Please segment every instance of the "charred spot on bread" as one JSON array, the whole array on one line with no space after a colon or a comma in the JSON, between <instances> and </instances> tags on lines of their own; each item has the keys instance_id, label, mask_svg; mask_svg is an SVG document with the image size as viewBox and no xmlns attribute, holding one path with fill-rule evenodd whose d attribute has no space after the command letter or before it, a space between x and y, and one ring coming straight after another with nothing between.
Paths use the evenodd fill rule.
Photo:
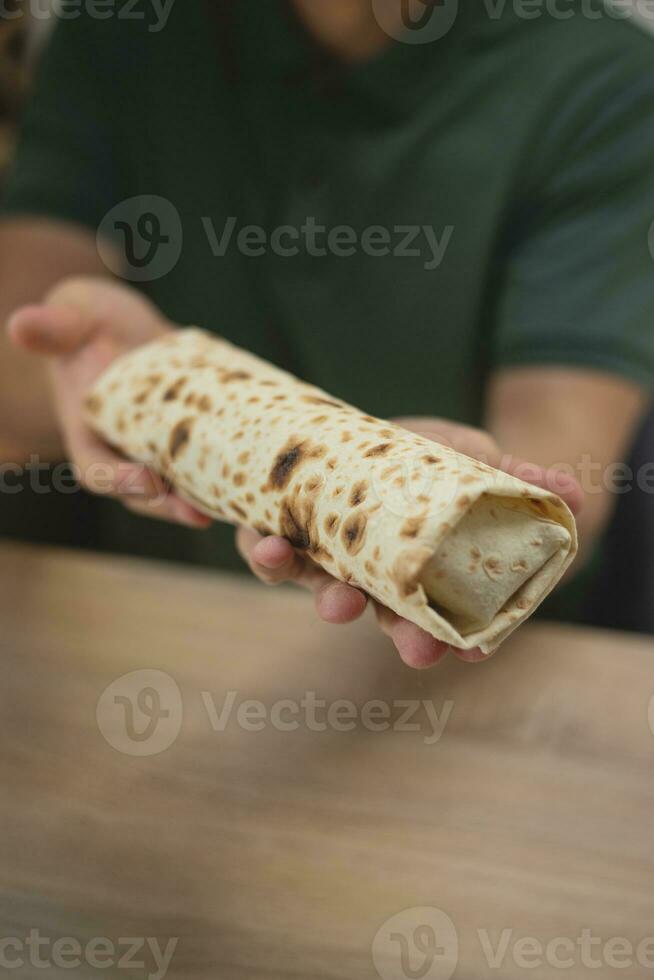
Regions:
<instances>
[{"instance_id":1,"label":"charred spot on bread","mask_svg":"<svg viewBox=\"0 0 654 980\"><path fill-rule=\"evenodd\" d=\"M304 487L306 493L313 494L317 493L322 487L324 482L323 477L319 474L314 474L305 482Z\"/></svg>"},{"instance_id":2,"label":"charred spot on bread","mask_svg":"<svg viewBox=\"0 0 654 980\"><path fill-rule=\"evenodd\" d=\"M170 458L174 460L189 442L194 419L190 418L182 420L175 425L170 435L168 450Z\"/></svg>"},{"instance_id":3,"label":"charred spot on bread","mask_svg":"<svg viewBox=\"0 0 654 980\"><path fill-rule=\"evenodd\" d=\"M179 396L182 388L187 382L188 378L184 376L179 378L164 391L162 398L163 402L168 402L176 400Z\"/></svg>"},{"instance_id":4,"label":"charred spot on bread","mask_svg":"<svg viewBox=\"0 0 654 980\"><path fill-rule=\"evenodd\" d=\"M309 440L305 439L301 440L292 436L277 456L270 472L266 489L285 490L298 469L310 459L318 459L324 457L327 451L325 446L312 446Z\"/></svg>"},{"instance_id":5,"label":"charred spot on bread","mask_svg":"<svg viewBox=\"0 0 654 980\"><path fill-rule=\"evenodd\" d=\"M349 498L349 504L351 507L355 507L365 502L368 488L368 484L366 480L361 480L354 484L351 490Z\"/></svg>"},{"instance_id":6,"label":"charred spot on bread","mask_svg":"<svg viewBox=\"0 0 654 980\"><path fill-rule=\"evenodd\" d=\"M504 565L501 559L495 556L489 556L483 563L483 568L488 577L494 580L496 580L502 577L504 573Z\"/></svg>"},{"instance_id":7,"label":"charred spot on bread","mask_svg":"<svg viewBox=\"0 0 654 980\"><path fill-rule=\"evenodd\" d=\"M85 400L85 405L86 411L92 415L96 415L101 412L103 405L103 400L98 394L90 394Z\"/></svg>"},{"instance_id":8,"label":"charred spot on bread","mask_svg":"<svg viewBox=\"0 0 654 980\"><path fill-rule=\"evenodd\" d=\"M366 458L377 457L382 456L388 453L391 448L392 444L389 442L385 442L377 445L373 447L366 451L365 456Z\"/></svg>"},{"instance_id":9,"label":"charred spot on bread","mask_svg":"<svg viewBox=\"0 0 654 980\"><path fill-rule=\"evenodd\" d=\"M276 490L285 490L298 467L302 465L307 456L305 440L290 439L277 456L269 475L269 485Z\"/></svg>"},{"instance_id":10,"label":"charred spot on bread","mask_svg":"<svg viewBox=\"0 0 654 980\"><path fill-rule=\"evenodd\" d=\"M316 531L315 510L311 501L300 500L296 497L287 497L281 502L280 513L280 533L296 548L300 550L316 549L319 543Z\"/></svg>"},{"instance_id":11,"label":"charred spot on bread","mask_svg":"<svg viewBox=\"0 0 654 980\"><path fill-rule=\"evenodd\" d=\"M324 526L325 531L330 537L334 537L338 529L340 522L340 516L336 513L329 513L325 519Z\"/></svg>"},{"instance_id":12,"label":"charred spot on bread","mask_svg":"<svg viewBox=\"0 0 654 980\"><path fill-rule=\"evenodd\" d=\"M325 398L317 396L302 396L302 400L308 404L317 405L327 405L339 408L341 407L341 404L335 401Z\"/></svg>"},{"instance_id":13,"label":"charred spot on bread","mask_svg":"<svg viewBox=\"0 0 654 980\"><path fill-rule=\"evenodd\" d=\"M544 516L548 516L548 510L547 506L544 501L539 498L533 497L528 497L528 502L540 513Z\"/></svg>"},{"instance_id":14,"label":"charred spot on bread","mask_svg":"<svg viewBox=\"0 0 654 980\"><path fill-rule=\"evenodd\" d=\"M425 516L418 516L406 520L402 526L400 533L402 537L413 539L417 537L425 523Z\"/></svg>"},{"instance_id":15,"label":"charred spot on bread","mask_svg":"<svg viewBox=\"0 0 654 980\"><path fill-rule=\"evenodd\" d=\"M346 550L351 556L355 556L361 551L364 542L367 520L366 515L359 511L348 516L344 522L341 529L341 538Z\"/></svg>"},{"instance_id":16,"label":"charred spot on bread","mask_svg":"<svg viewBox=\"0 0 654 980\"><path fill-rule=\"evenodd\" d=\"M324 545L319 544L311 549L311 555L316 561L329 562L333 562L334 560L333 556Z\"/></svg>"}]
</instances>

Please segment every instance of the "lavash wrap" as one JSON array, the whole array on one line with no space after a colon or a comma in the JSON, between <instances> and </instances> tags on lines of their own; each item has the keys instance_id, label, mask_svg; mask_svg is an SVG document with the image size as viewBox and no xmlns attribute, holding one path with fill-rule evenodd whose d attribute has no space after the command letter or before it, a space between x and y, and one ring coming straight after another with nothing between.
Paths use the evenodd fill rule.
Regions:
<instances>
[{"instance_id":1,"label":"lavash wrap","mask_svg":"<svg viewBox=\"0 0 654 980\"><path fill-rule=\"evenodd\" d=\"M554 494L528 484L401 427L366 414L219 338L189 327L119 357L98 380L86 400L85 419L100 436L127 457L140 461L163 475L181 496L213 518L285 537L336 578L358 587L402 616L454 647L492 652L547 596L573 560L577 547L575 521L567 506Z\"/></svg>"}]
</instances>

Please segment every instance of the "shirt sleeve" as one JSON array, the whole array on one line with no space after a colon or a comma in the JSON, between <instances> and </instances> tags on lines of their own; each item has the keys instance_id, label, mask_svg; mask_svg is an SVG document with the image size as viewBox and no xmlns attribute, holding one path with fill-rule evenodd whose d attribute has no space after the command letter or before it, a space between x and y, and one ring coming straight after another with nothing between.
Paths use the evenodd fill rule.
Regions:
<instances>
[{"instance_id":1,"label":"shirt sleeve","mask_svg":"<svg viewBox=\"0 0 654 980\"><path fill-rule=\"evenodd\" d=\"M120 118L120 50L113 50L115 71L112 84L112 39L110 22L81 15L75 19L58 21L40 64L31 99L25 114L15 158L0 203L0 215L28 214L56 218L86 225L95 230L104 215L122 196L118 151L122 144Z\"/></svg>"},{"instance_id":2,"label":"shirt sleeve","mask_svg":"<svg viewBox=\"0 0 654 980\"><path fill-rule=\"evenodd\" d=\"M622 375L652 389L654 378L654 44L644 39L641 48L649 57L635 57L632 49L589 71L570 85L567 97L553 112L551 122L531 159L528 190L509 223L495 327L490 345L494 367L527 364L560 364L594 368Z\"/></svg>"}]
</instances>

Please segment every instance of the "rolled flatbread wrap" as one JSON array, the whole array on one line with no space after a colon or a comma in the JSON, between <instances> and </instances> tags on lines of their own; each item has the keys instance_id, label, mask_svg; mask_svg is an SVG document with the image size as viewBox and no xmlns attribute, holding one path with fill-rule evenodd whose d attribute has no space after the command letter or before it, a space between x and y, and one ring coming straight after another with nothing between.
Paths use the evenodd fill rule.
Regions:
<instances>
[{"instance_id":1,"label":"rolled flatbread wrap","mask_svg":"<svg viewBox=\"0 0 654 980\"><path fill-rule=\"evenodd\" d=\"M441 640L456 647L492 652L547 596L573 560L577 549L576 526L571 512L558 496L526 483L399 426L368 415L223 340L188 327L118 358L95 384L86 401L86 420L101 437L128 457L156 470L188 501L213 518L284 537L339 580L354 585Z\"/></svg>"}]
</instances>

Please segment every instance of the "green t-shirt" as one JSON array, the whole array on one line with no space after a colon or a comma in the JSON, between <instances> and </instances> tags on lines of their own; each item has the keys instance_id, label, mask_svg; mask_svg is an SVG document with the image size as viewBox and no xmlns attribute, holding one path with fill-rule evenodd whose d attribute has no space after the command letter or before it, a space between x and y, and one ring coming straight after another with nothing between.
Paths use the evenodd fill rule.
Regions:
<instances>
[{"instance_id":1,"label":"green t-shirt","mask_svg":"<svg viewBox=\"0 0 654 980\"><path fill-rule=\"evenodd\" d=\"M432 44L394 43L368 63L343 68L318 51L280 0L250 3L186 0L174 5L162 30L153 12L134 20L132 4L105 20L82 14L59 24L41 68L3 211L47 215L96 229L127 220L145 236L114 228L134 262L143 289L173 320L205 326L376 415L438 415L482 425L485 381L495 368L524 364L560 364L608 370L651 387L654 379L654 127L654 41L635 25L570 1L568 18L522 16L520 5L464 0L452 29ZM233 531L220 525L203 534L148 523L107 502L97 505L96 542L108 548L187 559L225 567L234 566Z\"/></svg>"}]
</instances>

